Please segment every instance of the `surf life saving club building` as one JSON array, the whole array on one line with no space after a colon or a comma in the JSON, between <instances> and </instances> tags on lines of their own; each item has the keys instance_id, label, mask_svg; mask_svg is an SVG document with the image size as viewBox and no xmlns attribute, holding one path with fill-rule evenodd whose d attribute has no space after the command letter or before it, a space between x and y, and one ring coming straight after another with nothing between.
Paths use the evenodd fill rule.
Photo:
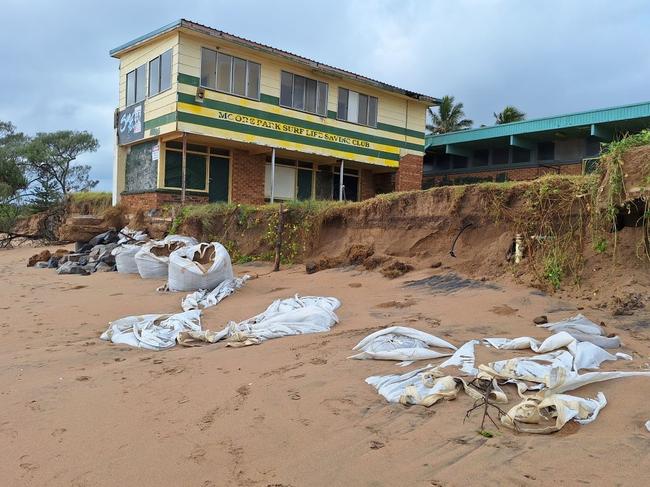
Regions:
<instances>
[{"instance_id":1,"label":"surf life saving club building","mask_svg":"<svg viewBox=\"0 0 650 487\"><path fill-rule=\"evenodd\" d=\"M119 62L119 106L115 116L116 140L113 198L131 207L152 208L171 202L226 202L259 204L270 201L321 199L362 200L384 192L421 189L426 108L438 103L438 99L409 91L186 20L179 20L109 51Z\"/></svg>"}]
</instances>

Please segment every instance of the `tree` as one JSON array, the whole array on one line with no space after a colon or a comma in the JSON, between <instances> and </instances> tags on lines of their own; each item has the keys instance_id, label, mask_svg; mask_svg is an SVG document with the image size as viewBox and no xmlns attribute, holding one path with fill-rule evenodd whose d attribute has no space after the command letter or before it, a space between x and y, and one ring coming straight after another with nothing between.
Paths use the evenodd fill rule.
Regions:
<instances>
[{"instance_id":1,"label":"tree","mask_svg":"<svg viewBox=\"0 0 650 487\"><path fill-rule=\"evenodd\" d=\"M21 156L26 138L22 133L16 133L15 128L11 122L0 121L0 204L5 204L14 198L20 190L25 189L28 184L21 161Z\"/></svg>"},{"instance_id":2,"label":"tree","mask_svg":"<svg viewBox=\"0 0 650 487\"><path fill-rule=\"evenodd\" d=\"M39 197L41 204L53 203L52 198L62 199L70 192L81 191L87 191L95 187L99 181L90 179L90 165L73 164L80 155L89 152L95 152L99 146L98 141L89 133L85 131L58 131L50 133L38 133L28 144L25 151L25 155L30 169L34 174L39 186L35 190L35 194Z\"/></svg>"},{"instance_id":3,"label":"tree","mask_svg":"<svg viewBox=\"0 0 650 487\"><path fill-rule=\"evenodd\" d=\"M432 122L426 124L426 129L435 134L439 134L457 131L471 128L473 121L465 118L462 103L454 103L455 99L453 96L447 95L442 98L437 113L431 108L427 109Z\"/></svg>"},{"instance_id":4,"label":"tree","mask_svg":"<svg viewBox=\"0 0 650 487\"><path fill-rule=\"evenodd\" d=\"M495 120L497 125L525 120L526 114L518 109L514 106L508 105L502 111L498 113L494 113Z\"/></svg>"}]
</instances>

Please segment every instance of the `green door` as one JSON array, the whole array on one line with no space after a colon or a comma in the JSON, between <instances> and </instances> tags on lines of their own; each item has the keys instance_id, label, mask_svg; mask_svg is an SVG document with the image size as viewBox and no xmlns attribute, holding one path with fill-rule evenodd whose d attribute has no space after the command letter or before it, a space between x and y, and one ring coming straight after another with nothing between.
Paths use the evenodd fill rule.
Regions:
<instances>
[{"instance_id":1,"label":"green door","mask_svg":"<svg viewBox=\"0 0 650 487\"><path fill-rule=\"evenodd\" d=\"M228 202L229 184L229 159L216 156L210 156L209 189L209 202Z\"/></svg>"}]
</instances>

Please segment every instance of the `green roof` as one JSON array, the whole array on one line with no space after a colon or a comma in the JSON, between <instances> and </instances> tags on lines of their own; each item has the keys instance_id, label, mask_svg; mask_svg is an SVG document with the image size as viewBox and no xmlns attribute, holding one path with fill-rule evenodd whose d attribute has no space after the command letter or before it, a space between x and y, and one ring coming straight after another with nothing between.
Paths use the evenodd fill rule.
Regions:
<instances>
[{"instance_id":1,"label":"green roof","mask_svg":"<svg viewBox=\"0 0 650 487\"><path fill-rule=\"evenodd\" d=\"M452 144L469 143L513 136L523 136L527 134L535 134L587 127L594 125L615 128L620 125L622 129L626 123L637 122L633 124L650 127L650 101L633 104L574 113L491 126L465 130L443 134L429 135L425 136L425 147L430 148Z\"/></svg>"}]
</instances>

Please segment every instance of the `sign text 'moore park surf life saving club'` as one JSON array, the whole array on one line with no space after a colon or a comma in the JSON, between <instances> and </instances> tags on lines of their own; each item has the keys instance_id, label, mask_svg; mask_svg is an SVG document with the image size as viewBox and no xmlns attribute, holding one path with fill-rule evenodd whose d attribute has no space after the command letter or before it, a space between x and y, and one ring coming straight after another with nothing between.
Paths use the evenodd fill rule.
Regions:
<instances>
[{"instance_id":1,"label":"sign text 'moore park surf life saving club'","mask_svg":"<svg viewBox=\"0 0 650 487\"><path fill-rule=\"evenodd\" d=\"M144 135L144 122L143 118L144 110L144 102L140 102L140 103L130 106L119 112L117 121L118 125L118 140L119 144L125 144L142 139Z\"/></svg>"}]
</instances>

